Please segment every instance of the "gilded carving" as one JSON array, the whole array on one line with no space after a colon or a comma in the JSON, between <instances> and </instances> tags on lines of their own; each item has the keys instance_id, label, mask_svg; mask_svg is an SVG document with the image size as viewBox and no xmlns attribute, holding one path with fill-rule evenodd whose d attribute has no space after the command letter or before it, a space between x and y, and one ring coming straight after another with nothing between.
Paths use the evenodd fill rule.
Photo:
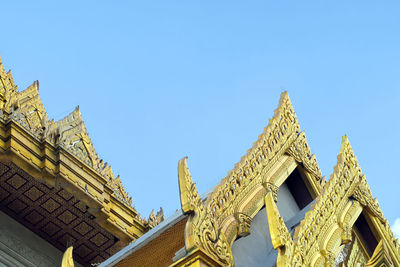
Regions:
<instances>
[{"instance_id":1,"label":"gilded carving","mask_svg":"<svg viewBox=\"0 0 400 267\"><path fill-rule=\"evenodd\" d=\"M151 227L155 227L156 226L163 221L164 221L164 215L163 210L161 207L160 210L159 210L156 215L153 209L150 214L148 219L148 223Z\"/></svg>"},{"instance_id":2,"label":"gilded carving","mask_svg":"<svg viewBox=\"0 0 400 267\"><path fill-rule=\"evenodd\" d=\"M368 257L360 246L358 239L357 239L354 235L353 240L350 244L349 242L349 247L347 252L347 256L340 267L364 266L367 261Z\"/></svg>"},{"instance_id":3,"label":"gilded carving","mask_svg":"<svg viewBox=\"0 0 400 267\"><path fill-rule=\"evenodd\" d=\"M3 119L9 119L14 121L24 128L41 141L46 140L65 149L103 176L108 184L114 192L114 196L120 201L128 206L132 206L132 199L125 190L119 177L115 178L109 165L101 160L95 150L85 126L78 106L71 114L56 122L49 119L39 96L39 84L37 80L30 86L22 92L18 92L17 88L12 78L11 72L5 72L3 65L0 58L0 114Z\"/></svg>"},{"instance_id":4,"label":"gilded carving","mask_svg":"<svg viewBox=\"0 0 400 267\"><path fill-rule=\"evenodd\" d=\"M318 182L321 178L321 171L317 163L315 155L311 155L311 153L304 131L302 131L299 135L298 137L287 150L286 152L290 155L298 162L303 164L304 168L312 174Z\"/></svg>"},{"instance_id":5,"label":"gilded carving","mask_svg":"<svg viewBox=\"0 0 400 267\"><path fill-rule=\"evenodd\" d=\"M393 266L393 262L392 261L389 253L384 241L382 240L381 240L375 249L373 254L365 266L366 267L386 267Z\"/></svg>"},{"instance_id":6,"label":"gilded carving","mask_svg":"<svg viewBox=\"0 0 400 267\"><path fill-rule=\"evenodd\" d=\"M10 110L9 108L10 113L8 118L13 120L17 122L26 129L30 131L33 135L39 139L42 139L44 136L45 130L48 126L49 122L48 116L40 99L39 92L39 85L38 81L36 81L25 90L20 93L16 92L14 95L14 99L8 102L11 104Z\"/></svg>"},{"instance_id":7,"label":"gilded carving","mask_svg":"<svg viewBox=\"0 0 400 267\"><path fill-rule=\"evenodd\" d=\"M342 145L334 171L327 184L322 178L315 156L311 154L304 132L300 132L300 127L286 91L282 96L272 119L254 144L215 189L203 199L199 195L188 169L185 157L178 164L178 174L182 211L189 216L185 231L185 247L187 252L201 251L222 265L233 266L234 262L230 246L236 236L249 236L252 216L265 204L273 247L278 250L277 266L354 266L358 264L369 266L400 266L400 248L377 202L373 197L365 177L362 173L346 136L343 138ZM25 129L40 142L46 141L67 151L104 178L106 188L111 189L115 198L126 205L132 205L132 200L125 190L119 176L115 177L110 166L100 159L91 141L78 107L62 120L55 122L49 120L39 96L39 85L37 81L24 91L19 93L10 72L5 72L0 59L0 115L2 120L12 120ZM278 187L271 173L278 172L276 166L288 170L284 163L294 168L296 164L302 165L306 171L313 179L313 183L317 188L317 197L314 204L296 229L292 237L276 206ZM358 240L353 234L352 227L362 210L366 210L381 239L371 258L364 253ZM153 228L165 218L161 209L156 215L153 209L147 221L138 215L136 219ZM62 266L73 266L71 246L64 254ZM90 189L84 184L85 191L89 194ZM229 243L225 235L229 233Z\"/></svg>"},{"instance_id":8,"label":"gilded carving","mask_svg":"<svg viewBox=\"0 0 400 267\"><path fill-rule=\"evenodd\" d=\"M368 184L367 183L365 176L363 176L353 194L353 197L362 205L367 208L368 211L381 220L381 223L385 221L383 214L379 206L377 199L372 197L372 194Z\"/></svg>"},{"instance_id":9,"label":"gilded carving","mask_svg":"<svg viewBox=\"0 0 400 267\"><path fill-rule=\"evenodd\" d=\"M274 201L277 202L277 195L279 188L275 185L274 184L269 182L266 182L263 184L264 188L268 191L266 192L271 192L273 197Z\"/></svg>"},{"instance_id":10,"label":"gilded carving","mask_svg":"<svg viewBox=\"0 0 400 267\"><path fill-rule=\"evenodd\" d=\"M12 76L11 71L6 72L2 63L1 58L0 59L0 106L1 110L8 112L11 106L11 105L14 101L15 96L17 93L17 87L14 83ZM8 116L5 114L3 114L3 116Z\"/></svg>"},{"instance_id":11,"label":"gilded carving","mask_svg":"<svg viewBox=\"0 0 400 267\"><path fill-rule=\"evenodd\" d=\"M299 133L299 127L287 95L283 94L279 106L265 131L255 144L228 175L205 200L201 200L188 172L185 159L180 162L179 174L182 209L191 216L187 224L186 239L186 248L194 247L207 248L209 253L219 258L224 264L233 265L232 261L221 260L220 255L227 255L231 252L227 248L220 254L215 247L209 246L211 239L205 240L200 230L205 225L209 226L210 236L217 237L217 233L222 233L221 222L227 221L223 229L229 229L233 223L229 218L237 208L254 199L255 189L262 184L265 189L265 201L272 244L278 251L277 266L362 266L367 263L368 257L360 247L358 239L354 237L352 227L363 209L367 210L376 220L378 230L389 243L386 255L393 256L398 267L400 251L399 244L395 239L388 222L384 218L376 199L373 199L368 185L346 136L343 138L337 164L328 182L321 178L321 173L314 156L310 152L304 133ZM272 180L265 179L269 169L277 162L283 163L277 159L284 153L288 154L304 167L313 177L318 190L316 199L310 210L295 231L293 238L279 213L276 203L278 189ZM239 229L248 227L247 223L241 225L240 214L234 213ZM213 239L214 243L220 242L224 243L223 234L218 239ZM244 216L250 224L251 216ZM240 235L244 231L240 230L236 233ZM232 233L230 229L230 239Z\"/></svg>"},{"instance_id":12,"label":"gilded carving","mask_svg":"<svg viewBox=\"0 0 400 267\"><path fill-rule=\"evenodd\" d=\"M233 258L230 247L223 234L219 231L218 226L215 220L207 211L201 199L193 182L187 166L186 157L179 161L178 166L178 174L182 211L190 215L185 230L185 247L188 252L198 248L202 248L214 258L226 265L233 265Z\"/></svg>"},{"instance_id":13,"label":"gilded carving","mask_svg":"<svg viewBox=\"0 0 400 267\"><path fill-rule=\"evenodd\" d=\"M281 159L286 153L293 156L299 162L303 163L309 171L314 173L315 180L319 183L320 174L315 157L311 155L304 133L300 134L300 127L286 91L281 96L278 108L274 111L274 117L270 120L268 125L253 146L222 182L209 194L205 200L200 199L186 166L186 159L179 161L179 179L182 210L190 215L185 231L186 249L190 250L194 247L204 248L226 265L233 266L233 260L228 243L225 237L225 233L232 239L231 225L232 221L228 219L235 215L236 221L240 222L237 212L245 213L249 222L251 218L249 214L254 217L253 210L257 210L262 207L256 207L266 194L270 193L272 201L276 203L278 187L267 179L273 179L266 175L275 164L279 164ZM202 233L203 229L208 229L208 237ZM248 225L239 223L239 229ZM222 244L219 250L215 244ZM235 234L240 234L244 231L240 230ZM292 239L288 234L287 240ZM260 187L265 189L259 191Z\"/></svg>"},{"instance_id":14,"label":"gilded carving","mask_svg":"<svg viewBox=\"0 0 400 267\"><path fill-rule=\"evenodd\" d=\"M235 219L237 220L238 224L237 235L242 237L247 236L250 234L250 226L252 219L251 217L243 213L235 213Z\"/></svg>"},{"instance_id":15,"label":"gilded carving","mask_svg":"<svg viewBox=\"0 0 400 267\"><path fill-rule=\"evenodd\" d=\"M323 189L322 195L318 196L315 203L295 231L293 238L293 250L287 249L281 251L286 252L281 257L286 259L285 264L280 266L292 266L299 263L307 265L317 258L312 255L322 255L324 256L324 265L329 266L334 266L336 258L340 251L340 245L349 241L350 229L359 213L357 204L352 206L350 197L358 190L365 180L365 176L363 175L346 136L343 139L342 146L338 158L338 162L334 169L329 181ZM355 214L348 214L349 210ZM339 225L340 218L344 218ZM342 210L347 210L344 215ZM318 262L322 259L318 256Z\"/></svg>"},{"instance_id":16,"label":"gilded carving","mask_svg":"<svg viewBox=\"0 0 400 267\"><path fill-rule=\"evenodd\" d=\"M272 244L274 249L278 249L277 266L288 266L288 256L286 255L291 255L293 248L293 241L287 228L285 223L280 215L279 211L275 203L274 197L272 192L269 192L265 197L265 203L268 220L269 228ZM301 258L299 258L300 261L291 266L300 266L303 262Z\"/></svg>"},{"instance_id":17,"label":"gilded carving","mask_svg":"<svg viewBox=\"0 0 400 267\"><path fill-rule=\"evenodd\" d=\"M73 247L71 246L64 252L62 260L61 267L74 267L74 263L72 253L73 255Z\"/></svg>"},{"instance_id":18,"label":"gilded carving","mask_svg":"<svg viewBox=\"0 0 400 267\"><path fill-rule=\"evenodd\" d=\"M286 91L281 96L278 108L274 111L274 117L270 120L268 125L253 146L241 160L229 173L227 177L223 179L219 186L208 196L205 204L216 218L225 217L231 215L230 205L249 185L253 185L253 181L259 179L256 183L262 182L262 173L265 173L279 158L293 142L297 139L300 128L295 114L289 98Z\"/></svg>"}]
</instances>

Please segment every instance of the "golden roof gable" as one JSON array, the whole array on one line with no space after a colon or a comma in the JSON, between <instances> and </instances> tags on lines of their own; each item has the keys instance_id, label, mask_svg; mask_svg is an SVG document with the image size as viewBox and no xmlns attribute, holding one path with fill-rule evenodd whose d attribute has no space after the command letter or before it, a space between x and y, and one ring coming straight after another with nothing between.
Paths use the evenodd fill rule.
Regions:
<instances>
[{"instance_id":1,"label":"golden roof gable","mask_svg":"<svg viewBox=\"0 0 400 267\"><path fill-rule=\"evenodd\" d=\"M115 177L110 165L102 160L98 155L92 142L82 117L79 106L75 110L59 121L50 120L39 95L39 82L36 81L26 89L20 92L14 82L10 71L6 72L0 59L0 162L19 170L26 175L28 181L34 183L39 182L53 193L58 191L70 194L85 207L85 216L90 212L90 220L89 224L93 224L99 232L111 236L112 250L106 252L95 249L93 253L103 253L102 258L106 258L114 253L116 249L124 246L137 239L164 219L162 208L156 215L153 211L148 219L143 219L132 205L132 199L126 191L119 176ZM74 255L83 262L90 261L95 261L95 258L80 257L74 249ZM88 239L81 238L79 242L90 247L93 242ZM57 237L46 237L48 242L60 243ZM27 223L32 231L40 233L41 229L37 229ZM19 221L24 224L24 218L20 217ZM75 208L66 206L66 210ZM22 192L14 192L17 196ZM59 203L64 201L61 197ZM75 230L69 227L69 231Z\"/></svg>"},{"instance_id":2,"label":"golden roof gable","mask_svg":"<svg viewBox=\"0 0 400 267\"><path fill-rule=\"evenodd\" d=\"M190 216L186 228L186 248L188 252L198 247L206 251L223 264L233 265L233 259L230 247L237 235L246 235L235 228L246 229L254 213L264 204L258 203L249 203L256 199L259 203L259 197L269 190L277 191L276 181L266 178L276 171L277 165L299 163L308 171L311 183L316 193L320 192L324 183L315 156L311 154L304 132L300 132L300 127L287 92L281 94L278 107L275 111L267 126L254 144L234 167L213 191L209 194L204 202L200 198L187 167L186 158L182 159L178 165L178 171L182 210ZM252 200L247 197L253 195Z\"/></svg>"},{"instance_id":3,"label":"golden roof gable","mask_svg":"<svg viewBox=\"0 0 400 267\"><path fill-rule=\"evenodd\" d=\"M357 259L367 264L367 258L358 258L361 252L358 239L354 239L353 225L363 210L371 222L374 230L383 243L379 245L374 253L374 258L380 258L384 247L385 258L389 257L395 266L400 266L400 247L391 230L388 222L384 217L376 199L374 199L365 177L362 173L347 137L343 137L337 164L328 182L323 178L315 158L311 153L304 132L300 132L300 127L287 93L283 92L278 107L269 123L252 147L235 167L205 199L201 199L187 167L186 157L178 163L178 173L182 211L189 216L186 226L185 237L186 255L190 255L196 251L202 251L204 257L211 257L217 261L216 266L233 266L234 262L231 247L237 236L248 236L252 219L262 207L266 207L270 234L273 247L278 250L277 266L335 266L336 259L344 248L344 244L352 244L346 260L349 263ZM294 231L293 237L277 208L277 191L291 172L298 167L302 169L309 184L314 203ZM188 256L177 261L173 266L185 266Z\"/></svg>"},{"instance_id":4,"label":"golden roof gable","mask_svg":"<svg viewBox=\"0 0 400 267\"><path fill-rule=\"evenodd\" d=\"M39 96L39 84L38 80L22 92L18 92L17 87L14 82L10 71L6 72L0 58L0 96L3 104L0 110L3 120L14 120L36 137L40 141L46 140L51 143L62 147L72 154L79 158L83 162L92 168L106 179L108 184L113 190L115 195L120 201L129 206L132 206L132 199L125 190L119 178L115 178L110 166L99 157L90 138L82 117L79 106L72 112L64 118L56 122L50 121Z\"/></svg>"}]
</instances>

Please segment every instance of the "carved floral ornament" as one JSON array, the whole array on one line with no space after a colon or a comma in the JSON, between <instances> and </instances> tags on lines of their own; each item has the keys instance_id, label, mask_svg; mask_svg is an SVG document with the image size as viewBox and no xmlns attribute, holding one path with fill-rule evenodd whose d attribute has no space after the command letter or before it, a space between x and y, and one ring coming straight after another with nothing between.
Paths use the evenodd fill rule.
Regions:
<instances>
[{"instance_id":1,"label":"carved floral ornament","mask_svg":"<svg viewBox=\"0 0 400 267\"><path fill-rule=\"evenodd\" d=\"M280 104L269 124L259 139L229 174L204 200L200 199L199 195L190 175L185 158L179 162L178 168L181 204L183 212L189 215L185 233L185 248L189 252L197 248L202 249L222 264L233 267L234 263L231 249L231 236L226 232L228 227L224 222L234 220L237 227L236 235L247 235L253 214L237 209L252 189L262 186L264 190L261 196L266 208L273 247L278 250L277 266L335 266L335 261L343 248L341 244L351 243L353 239L352 228L355 221L364 208L372 218L376 218L377 225L396 263L400 266L400 248L391 231L388 223L384 218L377 201L373 198L365 177L362 173L348 140L345 136L338 157L338 162L328 182L321 178L321 173L314 155L311 155L304 133L300 133L300 128L288 96L285 92L281 97ZM293 238L290 234L283 220L275 203L276 199L277 186L269 181L265 175L268 171L283 155L289 155L309 173L315 183L318 195L314 204L296 229Z\"/></svg>"},{"instance_id":2,"label":"carved floral ornament","mask_svg":"<svg viewBox=\"0 0 400 267\"><path fill-rule=\"evenodd\" d=\"M268 217L271 221L270 226L271 238L275 249L279 249L278 260L278 266L334 266L336 258L340 251L340 244L349 242L348 233L357 218L361 214L363 204L367 212L379 222L377 227L381 229L384 234L381 238L386 242L391 244L391 257L397 261L396 267L400 264L399 244L393 237L391 230L386 228L380 217L382 213L376 201L371 198L370 191L365 190L363 194L364 203L359 204L358 200L352 200L360 189L366 186L365 176L361 174L361 170L355 157L352 149L348 141L347 137L344 137L338 158L338 162L334 169L329 181L325 186L322 193L317 199L310 211L306 213L305 218L301 221L300 226L296 228L293 238L288 235L289 232L282 220L278 210L271 198L266 197L266 202Z\"/></svg>"},{"instance_id":3,"label":"carved floral ornament","mask_svg":"<svg viewBox=\"0 0 400 267\"><path fill-rule=\"evenodd\" d=\"M311 174L318 189L321 182L320 171L314 156L310 152L304 132L300 133L300 127L286 91L281 96L278 108L274 111L274 117L270 120L269 124L254 145L221 183L209 194L205 200L201 200L187 168L186 158L182 159L178 165L180 192L182 208L183 212L190 214L185 233L186 250L190 251L194 248L201 248L225 265L234 266L233 257L229 247L234 238L229 233L229 240L227 240L227 229L231 228L224 224L233 218L237 227L236 235L247 235L253 214L251 210L240 210L240 206L245 202L251 190L258 190L261 194L257 194L263 203L263 196L271 191L272 200L276 201L278 187L267 180L266 173L280 160L283 155L290 154L300 164ZM246 205L250 207L254 210L254 205Z\"/></svg>"},{"instance_id":4,"label":"carved floral ornament","mask_svg":"<svg viewBox=\"0 0 400 267\"><path fill-rule=\"evenodd\" d=\"M78 106L76 109L64 118L56 122L49 119L39 95L39 83L36 81L24 91L20 92L14 82L10 71L6 73L0 58L0 118L5 122L11 120L17 123L25 129L36 138L39 142L47 141L66 150L88 166L94 169L100 176L104 177L107 184L112 190L116 198L124 204L130 207L132 206L132 199L125 190L122 184L119 176L115 177L108 163L99 158L88 133L84 123ZM144 223L148 222L138 214L137 219Z\"/></svg>"}]
</instances>

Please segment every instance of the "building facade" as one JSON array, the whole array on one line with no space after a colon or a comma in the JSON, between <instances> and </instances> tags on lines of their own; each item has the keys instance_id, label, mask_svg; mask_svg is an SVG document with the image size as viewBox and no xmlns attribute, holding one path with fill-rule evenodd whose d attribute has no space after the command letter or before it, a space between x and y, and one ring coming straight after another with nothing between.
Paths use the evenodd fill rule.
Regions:
<instances>
[{"instance_id":1,"label":"building facade","mask_svg":"<svg viewBox=\"0 0 400 267\"><path fill-rule=\"evenodd\" d=\"M1 63L0 71L0 266L153 266L400 266L400 248L377 202L373 197L347 137L343 137L335 168L328 181L322 176L315 157L311 152L304 133L301 129L287 93L283 93L273 117L259 138L229 173L211 192L204 195L199 194L187 167L187 158L178 162L178 175L181 209L165 220L162 211L152 214L144 220L132 206L132 200L124 189L119 177L114 177L110 166L99 158L89 137L78 108L60 121L49 120L38 93L38 81L22 92L17 91L10 72L6 72Z\"/></svg>"}]
</instances>

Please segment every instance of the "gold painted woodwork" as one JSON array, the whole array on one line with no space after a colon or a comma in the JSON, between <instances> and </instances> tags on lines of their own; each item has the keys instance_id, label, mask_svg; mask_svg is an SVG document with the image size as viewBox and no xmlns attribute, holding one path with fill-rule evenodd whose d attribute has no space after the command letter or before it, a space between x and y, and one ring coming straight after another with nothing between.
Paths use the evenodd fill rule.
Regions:
<instances>
[{"instance_id":1,"label":"gold painted woodwork","mask_svg":"<svg viewBox=\"0 0 400 267\"><path fill-rule=\"evenodd\" d=\"M393 266L399 266L400 255L398 242L392 236L391 231L386 228L385 222L382 218L382 213L376 200L373 199L366 181L365 175L363 175L346 136L342 140L341 150L338 157L338 162L334 169L329 181L324 187L323 191L317 198L315 203L296 229L293 238L290 238L289 232L279 214L271 199L267 194L266 204L270 226L271 237L274 247L279 249L277 262L277 266L334 266L341 244L349 242L348 236L351 235L351 230L355 221L360 214L364 207L368 214L368 216L374 219L376 227L386 234L380 238L389 238L392 245L388 253L393 260ZM363 203L358 202L360 192L362 192Z\"/></svg>"},{"instance_id":2,"label":"gold painted woodwork","mask_svg":"<svg viewBox=\"0 0 400 267\"><path fill-rule=\"evenodd\" d=\"M365 266L366 267L386 267L393 266L390 255L384 241L382 239L378 244L372 256L369 260Z\"/></svg>"},{"instance_id":3,"label":"gold painted woodwork","mask_svg":"<svg viewBox=\"0 0 400 267\"><path fill-rule=\"evenodd\" d=\"M149 216L148 221L149 226L153 228L154 227L161 223L165 218L164 215L163 210L161 207L160 209L155 215L154 208L151 212Z\"/></svg>"},{"instance_id":4,"label":"gold painted woodwork","mask_svg":"<svg viewBox=\"0 0 400 267\"><path fill-rule=\"evenodd\" d=\"M233 258L230 247L222 233L217 232L215 225L216 223L207 211L203 204L201 199L193 182L187 166L186 157L179 161L178 166L178 174L182 208L183 212L190 215L185 228L185 247L187 252L191 252L195 249L203 249L214 258L219 260L223 263L228 263L233 262ZM208 218L205 221L204 218Z\"/></svg>"},{"instance_id":5,"label":"gold painted woodwork","mask_svg":"<svg viewBox=\"0 0 400 267\"><path fill-rule=\"evenodd\" d=\"M351 246L352 260L356 259L358 263L366 263L368 256L363 252L354 257L354 251L361 251L358 239L353 239L353 225L363 210L373 225L373 231L388 244L388 254L392 260L394 266L400 266L400 249L387 221L384 217L376 199L373 198L365 177L362 173L346 135L343 139L337 165L327 183L321 175L315 156L311 154L304 132L300 132L300 127L286 91L281 96L279 105L269 123L254 145L221 183L204 199L200 198L187 167L186 158L182 159L178 165L179 180L181 203L183 212L189 215L185 233L185 248L188 253L200 248L224 266L234 266L234 261L230 247L243 228L243 223L237 215L242 213L248 223L265 204L273 247L278 250L277 266L335 266L335 261L343 249ZM292 238L276 206L276 192L279 187L296 167L300 169L306 184L312 196L317 199L296 230Z\"/></svg>"},{"instance_id":6,"label":"gold painted woodwork","mask_svg":"<svg viewBox=\"0 0 400 267\"><path fill-rule=\"evenodd\" d=\"M345 267L362 266L366 264L368 260L368 256L366 252L363 249L361 244L357 237L356 238L355 236L353 241L350 245L348 256L344 264L343 262L343 267Z\"/></svg>"},{"instance_id":7,"label":"gold painted woodwork","mask_svg":"<svg viewBox=\"0 0 400 267\"><path fill-rule=\"evenodd\" d=\"M65 252L64 252L62 260L61 267L74 267L73 254L73 248L71 245L70 248L69 246Z\"/></svg>"},{"instance_id":8,"label":"gold painted woodwork","mask_svg":"<svg viewBox=\"0 0 400 267\"><path fill-rule=\"evenodd\" d=\"M186 226L185 239L185 248L189 252L196 248L203 249L223 265L234 266L232 253L230 247L238 235L242 233L243 223L236 214L241 214L249 222L264 205L264 196L274 187L272 198L276 199L276 192L283 180L277 180L277 177L287 177L296 166L300 166L304 168L307 180L313 194L317 195L321 190L324 181L321 177L321 173L315 158L310 151L304 132L300 132L300 127L286 91L281 96L278 107L264 132L253 146L235 167L207 197L204 202L199 196L187 167L186 158L182 159L178 164L179 181L182 210L190 216Z\"/></svg>"},{"instance_id":9,"label":"gold painted woodwork","mask_svg":"<svg viewBox=\"0 0 400 267\"><path fill-rule=\"evenodd\" d=\"M280 215L278 208L275 204L276 200L273 195L273 192L268 192L265 198L265 205L268 219L269 229L272 244L274 248L278 250L277 266L287 266L287 259L286 250L290 250L293 246L293 241L283 219Z\"/></svg>"},{"instance_id":10,"label":"gold painted woodwork","mask_svg":"<svg viewBox=\"0 0 400 267\"><path fill-rule=\"evenodd\" d=\"M40 99L39 92L39 82L35 82L24 91L19 92L14 82L10 71L6 73L0 58L0 160L4 162L13 162L36 179L40 180L53 187L63 187L87 205L90 211L96 218L97 223L123 241L128 243L136 239L163 220L163 213L152 217L150 223L140 215L132 205L132 200L125 190L119 176L115 177L109 165L100 159L91 141L83 121L82 116L78 107L70 114L59 121L49 120L48 116Z\"/></svg>"}]
</instances>

